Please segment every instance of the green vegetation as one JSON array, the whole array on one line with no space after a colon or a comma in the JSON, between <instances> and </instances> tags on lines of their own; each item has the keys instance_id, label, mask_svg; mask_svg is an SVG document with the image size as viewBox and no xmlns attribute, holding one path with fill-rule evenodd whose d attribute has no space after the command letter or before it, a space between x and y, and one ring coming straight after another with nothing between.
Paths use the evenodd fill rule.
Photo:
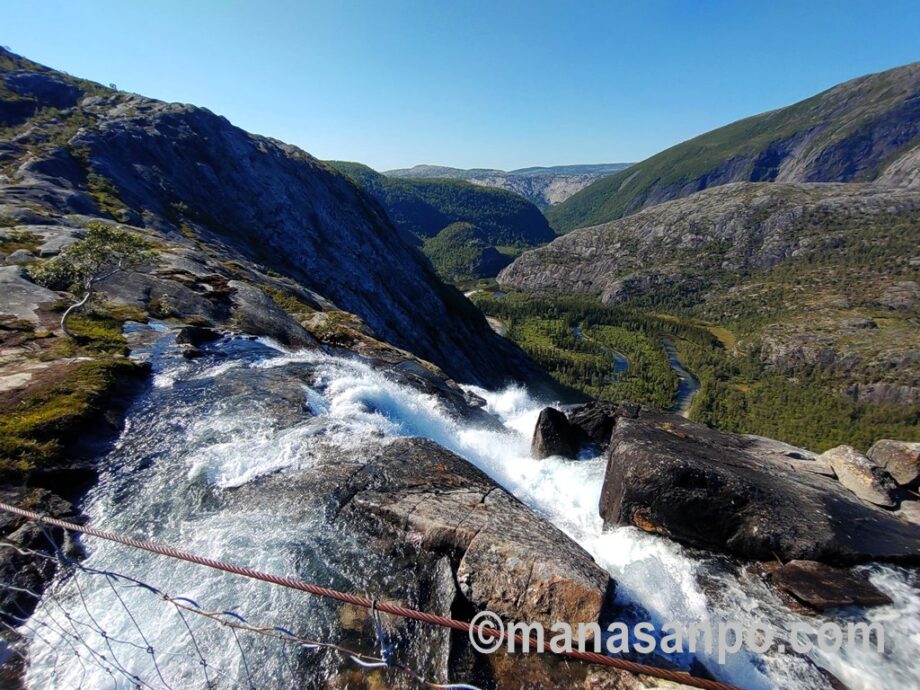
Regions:
<instances>
[{"instance_id":1,"label":"green vegetation","mask_svg":"<svg viewBox=\"0 0 920 690\"><path fill-rule=\"evenodd\" d=\"M473 295L473 300L485 314L498 318L508 326L508 335L559 381L596 398L634 401L658 408L670 408L678 389L678 380L668 361L660 340L664 335L691 340L705 347L718 347L718 342L706 329L674 319L666 319L633 311L604 306L594 300L574 298L540 298L514 293L499 297L489 293ZM621 354L629 362L626 371L614 373L614 352ZM580 328L581 338L576 335L575 328Z\"/></svg>"},{"instance_id":2,"label":"green vegetation","mask_svg":"<svg viewBox=\"0 0 920 690\"><path fill-rule=\"evenodd\" d=\"M480 229L468 223L452 223L435 236L425 241L423 251L429 258L440 276L452 283L474 279L483 276L495 275L510 262L511 258L503 254L495 247L489 246L486 234Z\"/></svg>"},{"instance_id":3,"label":"green vegetation","mask_svg":"<svg viewBox=\"0 0 920 690\"><path fill-rule=\"evenodd\" d=\"M307 318L316 311L316 310L289 293L275 287L268 285L262 285L261 289L268 294L278 307L292 316L299 320Z\"/></svg>"},{"instance_id":4,"label":"green vegetation","mask_svg":"<svg viewBox=\"0 0 920 690\"><path fill-rule=\"evenodd\" d=\"M546 219L536 206L517 194L456 179L418 178L389 178L359 163L328 161L328 165L349 177L355 184L379 201L397 227L424 243L423 250L446 280L459 280L472 277L494 276L507 262L502 263L493 250L502 246L500 253L512 256L527 248L551 241L555 236ZM451 252L460 249L462 236L473 251L465 251L455 262L450 256ZM430 241L445 232L448 234L436 242ZM465 228L452 227L462 223Z\"/></svg>"},{"instance_id":5,"label":"green vegetation","mask_svg":"<svg viewBox=\"0 0 920 690\"><path fill-rule=\"evenodd\" d=\"M845 383L819 366L802 364L793 371L780 372L763 364L757 351L736 352L739 333L698 319L623 307L609 307L587 298L532 296L514 292L500 297L483 291L472 298L485 314L498 318L508 326L508 335L561 382L599 399L631 400L664 410L671 406L678 385L661 345L661 338L668 335L676 344L683 365L701 381L691 412L691 419L728 431L764 435L820 452L843 442L865 449L881 437L920 441L920 406L869 405L855 402L844 394ZM626 356L630 369L614 376L611 350ZM580 325L583 337L577 339L572 330Z\"/></svg>"},{"instance_id":6,"label":"green vegetation","mask_svg":"<svg viewBox=\"0 0 920 690\"><path fill-rule=\"evenodd\" d=\"M753 356L728 357L722 352L684 341L678 347L683 362L700 379L701 387L693 403L692 419L727 431L755 434L775 438L819 452L840 444L846 443L865 450L880 438L896 438L904 440L920 440L920 406L905 406L860 404L842 394L840 382L815 366L803 366L791 376L768 370Z\"/></svg>"},{"instance_id":7,"label":"green vegetation","mask_svg":"<svg viewBox=\"0 0 920 690\"><path fill-rule=\"evenodd\" d=\"M45 467L62 460L68 443L86 432L85 423L101 414L108 399L122 388L126 379L138 376L144 368L125 357L128 352L127 343L122 333L123 323L128 320L146 320L146 315L140 310L131 307L95 305L84 313L72 316L70 324L74 337L66 339L48 338L48 346L41 350L38 359L51 365L46 374L40 368L35 375L37 379L23 397L17 396L15 392L5 394L3 415L0 419L0 475L11 473L18 474Z\"/></svg>"},{"instance_id":8,"label":"green vegetation","mask_svg":"<svg viewBox=\"0 0 920 690\"><path fill-rule=\"evenodd\" d=\"M124 378L138 373L139 366L125 358L103 358L78 363L67 368L46 386L5 409L0 422L0 474L8 472L24 472L47 465L61 459L67 439L75 434L86 421L100 412L100 407Z\"/></svg>"},{"instance_id":9,"label":"green vegetation","mask_svg":"<svg viewBox=\"0 0 920 690\"><path fill-rule=\"evenodd\" d=\"M36 253L41 243L41 237L30 231L13 231L8 233L5 237L0 237L0 252L8 254L18 250L23 249Z\"/></svg>"},{"instance_id":10,"label":"green vegetation","mask_svg":"<svg viewBox=\"0 0 920 690\"><path fill-rule=\"evenodd\" d=\"M133 233L98 222L89 223L87 237L64 249L57 257L30 268L30 275L35 282L55 290L65 290L77 293L81 292L85 295L64 311L61 320L61 327L68 336L75 337L68 327L68 319L74 310L86 304L92 297L96 284L122 271L137 267L151 260L153 243Z\"/></svg>"},{"instance_id":11,"label":"green vegetation","mask_svg":"<svg viewBox=\"0 0 920 690\"><path fill-rule=\"evenodd\" d=\"M793 105L744 119L683 142L612 176L598 180L547 212L551 225L559 232L605 223L635 212L647 203L680 197L710 186L709 178L716 178L718 184L733 181L770 181L776 178L780 164L794 143L809 139L809 151L819 151L838 145L850 136L858 137L860 128L867 128L899 106L911 93L909 68L899 68L841 85ZM856 181L872 179L882 171L882 161L874 159L859 146L859 157L855 163L844 156L827 156L819 176L811 176L812 181ZM904 142L897 150L903 153L913 144ZM732 161L731 174L723 172L727 161Z\"/></svg>"}]
</instances>

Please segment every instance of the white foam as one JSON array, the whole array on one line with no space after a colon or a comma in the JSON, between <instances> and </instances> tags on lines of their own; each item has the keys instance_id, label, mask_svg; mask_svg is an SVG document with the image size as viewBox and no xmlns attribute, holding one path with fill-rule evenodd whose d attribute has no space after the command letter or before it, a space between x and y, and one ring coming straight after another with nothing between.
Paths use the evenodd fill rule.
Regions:
<instances>
[{"instance_id":1,"label":"white foam","mask_svg":"<svg viewBox=\"0 0 920 690\"><path fill-rule=\"evenodd\" d=\"M582 545L618 583L618 602L624 606L640 606L654 622L715 623L727 620L764 620L781 636L801 617L787 609L757 575L716 568L671 541L626 526L605 531L597 507L604 475L604 458L569 461L557 457L535 462L529 455L530 437L541 406L521 386L493 392L474 387L466 388L487 400L487 410L503 422L504 429L458 421L449 415L438 399L401 384L355 360L312 352L288 352L272 343L278 354L249 364L232 360L193 374L182 364L162 374L161 385L168 388L187 377L202 379L233 376L235 367L274 368L297 361L315 366L314 382L304 388L305 403L314 416L282 429L266 410L243 408L219 401L178 426L176 443L185 472L183 481L191 485L202 482L221 488L239 487L266 473L304 469L309 465L313 443L335 444L344 451L361 447L370 440L403 436L424 436L463 456ZM920 597L905 573L891 568L873 567L872 580L893 598L894 604L833 619L857 618L884 623L890 643L884 653L846 651L833 655L811 657L854 690L917 688L920 675ZM292 572L289 561L270 558L246 516L224 513L198 521L193 506L173 505L159 519L173 520L190 549L281 572ZM703 655L701 659L720 679L752 689L768 688L824 690L830 686L810 661L794 655L774 653L760 659L737 652L722 667ZM122 510L137 510L140 524L171 501L171 493L182 489L168 473L154 468L139 496ZM106 525L106 512L115 509L117 487L107 487L104 480L88 510L98 524ZM31 677L42 688L42 663L51 663L51 654L36 642ZM178 591L208 594L205 582L177 582ZM261 610L270 611L274 601L263 593L251 603ZM271 531L271 508L253 519ZM90 562L105 563L108 547L100 547ZM153 562L154 574L169 575L157 561ZM224 652L226 664L234 663L233 648ZM111 604L100 594L99 606ZM113 617L108 623L116 628L120 622Z\"/></svg>"}]
</instances>

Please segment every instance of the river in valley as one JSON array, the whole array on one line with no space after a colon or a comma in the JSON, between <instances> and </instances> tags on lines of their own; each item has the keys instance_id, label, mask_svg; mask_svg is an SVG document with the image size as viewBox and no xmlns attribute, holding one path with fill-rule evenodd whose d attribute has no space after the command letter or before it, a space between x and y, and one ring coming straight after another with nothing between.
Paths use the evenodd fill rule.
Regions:
<instances>
[{"instance_id":1,"label":"river in valley","mask_svg":"<svg viewBox=\"0 0 920 690\"><path fill-rule=\"evenodd\" d=\"M672 340L668 338L663 338L662 343L668 358L671 367L678 377L678 391L670 411L685 417L689 417L693 399L699 389L699 382L683 365L680 359L676 348Z\"/></svg>"},{"instance_id":2,"label":"river in valley","mask_svg":"<svg viewBox=\"0 0 920 690\"><path fill-rule=\"evenodd\" d=\"M400 576L374 561L373 549L325 526L322 492L291 496L258 492L265 477L309 478L316 459L326 452L355 457L402 435L427 437L467 459L582 545L618 581L617 604L626 617L662 622L714 624L723 620L760 621L785 640L793 623L807 618L788 609L756 573L725 559L686 549L669 540L628 526L604 531L597 509L604 473L603 457L573 461L551 458L538 463L529 457L530 438L542 404L518 386L499 391L469 388L489 401L487 409L501 424L489 426L450 417L438 399L393 380L356 359L313 352L288 353L268 342L227 338L211 348L212 354L192 362L177 355L171 334L163 332L147 354L154 368L154 385L133 405L118 444L101 462L102 474L83 507L93 526L178 547L207 556L347 590L374 593ZM50 623L63 619L62 602L88 614L111 637L136 643L117 647L119 665L144 678L146 687L196 688L317 687L335 668L294 657L283 645L240 634L237 640L208 620L192 620L142 588L113 586L105 577L60 579L35 613L30 652L29 685L33 688L131 688L125 674L107 673L54 635ZM916 689L920 675L920 595L906 570L870 564L870 579L895 603L867 611L852 609L821 617L826 620L881 622L887 635L884 653L849 650L809 658L775 650L761 656L737 651L722 666L702 652L696 658L717 677L751 690L831 690L831 684L815 665L820 664L852 690ZM335 642L341 630L336 609L312 597L88 538L86 566L134 575L174 595L186 596L208 609L234 609L247 617ZM686 669L693 659L675 656L671 661ZM106 654L102 638L94 638L97 649ZM147 647L157 649L156 667Z\"/></svg>"}]
</instances>

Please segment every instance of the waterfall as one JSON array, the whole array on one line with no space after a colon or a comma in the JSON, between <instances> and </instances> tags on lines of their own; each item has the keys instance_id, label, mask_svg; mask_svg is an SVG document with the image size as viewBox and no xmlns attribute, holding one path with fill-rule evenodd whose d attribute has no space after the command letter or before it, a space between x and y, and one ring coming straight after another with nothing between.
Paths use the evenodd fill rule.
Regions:
<instances>
[{"instance_id":1,"label":"waterfall","mask_svg":"<svg viewBox=\"0 0 920 690\"><path fill-rule=\"evenodd\" d=\"M349 542L349 535L328 532L322 510L322 496L307 493L293 502L275 496L246 497L239 491L279 472L308 478L316 458L331 451L357 458L375 445L400 436L425 436L467 459L585 548L618 583L617 607L626 618L687 623L760 619L783 637L794 622L808 618L789 610L755 573L724 558L687 549L664 538L625 527L605 531L596 509L605 470L603 457L533 461L529 456L530 436L541 406L520 386L497 391L468 388L487 400L487 409L502 425L487 427L451 417L436 398L390 378L356 359L313 352L287 353L270 343L231 338L217 345L218 355L188 362L177 355L164 334L164 344L148 353L154 368L154 384L132 408L117 446L102 460L100 482L88 495L84 510L96 527L150 539L275 574L299 576L324 585L356 586L370 562L366 547ZM119 665L161 687L159 673L172 688L204 688L203 655L217 687L270 686L302 661L260 641L213 634L209 621L182 619L177 611L139 588L112 588L105 578L80 585L79 578L59 578L32 618L43 639L31 634L29 684L31 688L132 687L123 673L108 674L79 656L51 631L53 621L62 622L61 601L71 605L114 638L138 641L116 648ZM724 666L701 654L696 658L720 679L754 690L760 688L824 690L832 686L815 665L819 664L854 690L919 687L920 593L908 570L870 564L866 568L873 583L891 597L894 604L866 611L853 609L822 615L819 620L882 622L887 635L883 654L851 650L809 659L790 653L731 654ZM137 575L173 594L191 598L205 607L232 608L255 620L308 629L328 640L338 634L334 608L278 587L208 572L114 544L87 538L87 566ZM157 652L158 671L138 634L139 626ZM674 657L671 661L687 668L692 659ZM126 617L119 595L138 620ZM187 624L200 650L189 644ZM325 673L329 669L310 667L309 673Z\"/></svg>"}]
</instances>

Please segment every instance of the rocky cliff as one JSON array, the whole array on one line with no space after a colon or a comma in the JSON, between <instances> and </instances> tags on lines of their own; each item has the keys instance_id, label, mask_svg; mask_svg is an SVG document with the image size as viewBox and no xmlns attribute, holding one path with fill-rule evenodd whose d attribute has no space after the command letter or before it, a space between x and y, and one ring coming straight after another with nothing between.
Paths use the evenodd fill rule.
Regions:
<instances>
[{"instance_id":1,"label":"rocky cliff","mask_svg":"<svg viewBox=\"0 0 920 690\"><path fill-rule=\"evenodd\" d=\"M107 219L141 230L163 242L196 246L206 254L224 252L223 261L241 259L288 278L362 320L370 333L446 368L455 378L492 385L538 373L519 351L492 333L482 316L458 292L441 284L427 260L396 231L380 206L343 176L296 147L245 132L218 115L194 106L164 103L133 94L121 93L53 71L2 50L0 60L0 216L13 233L54 226L80 231L71 214Z\"/></svg>"}]
</instances>

